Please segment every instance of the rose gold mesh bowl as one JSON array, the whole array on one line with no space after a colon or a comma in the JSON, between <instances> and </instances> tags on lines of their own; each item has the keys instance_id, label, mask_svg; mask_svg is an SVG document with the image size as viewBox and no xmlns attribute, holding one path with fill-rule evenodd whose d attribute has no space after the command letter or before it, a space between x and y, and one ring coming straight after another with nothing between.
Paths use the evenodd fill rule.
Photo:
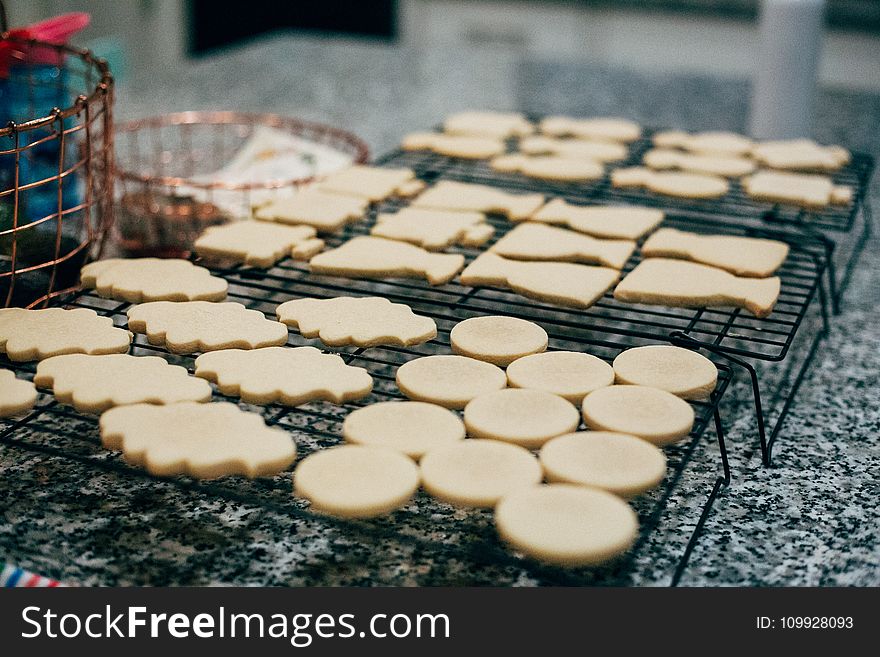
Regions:
<instances>
[{"instance_id":1,"label":"rose gold mesh bowl","mask_svg":"<svg viewBox=\"0 0 880 657\"><path fill-rule=\"evenodd\" d=\"M0 131L0 307L45 305L53 298L77 288L80 267L91 258L99 257L113 220L112 137L113 82L107 62L82 49L16 37L4 32L0 37L0 44L14 53L15 78L5 79L9 116L3 116ZM44 63L47 50L62 64L47 67ZM57 106L44 115L46 96Z\"/></svg>"},{"instance_id":2,"label":"rose gold mesh bowl","mask_svg":"<svg viewBox=\"0 0 880 657\"><path fill-rule=\"evenodd\" d=\"M369 156L368 145L352 133L326 125L272 114L256 114L225 111L189 111L138 120L118 126L116 133L116 176L121 191L116 228L116 239L123 250L132 255L180 256L189 251L194 240L206 226L227 221L228 217L215 202L215 195L223 194L223 207L229 207L230 201L244 213L249 212L255 192L266 190L278 193L312 182L315 177L300 177L245 184L231 184L225 181L205 179L206 174L216 171L230 161L259 126L266 126L349 155L354 163L366 163Z\"/></svg>"}]
</instances>

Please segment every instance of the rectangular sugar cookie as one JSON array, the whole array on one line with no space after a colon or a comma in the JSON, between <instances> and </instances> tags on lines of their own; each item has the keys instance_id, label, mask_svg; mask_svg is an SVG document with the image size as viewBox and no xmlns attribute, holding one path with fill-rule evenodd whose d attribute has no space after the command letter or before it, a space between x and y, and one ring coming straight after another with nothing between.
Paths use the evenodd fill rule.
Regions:
<instances>
[{"instance_id":1,"label":"rectangular sugar cookie","mask_svg":"<svg viewBox=\"0 0 880 657\"><path fill-rule=\"evenodd\" d=\"M722 235L705 235L681 231L671 228L661 228L650 236L642 246L641 252L644 257L667 257L687 259L721 268L739 276L757 277L761 278L771 276L783 263L789 252L789 245L783 242L767 239Z\"/></svg>"},{"instance_id":2,"label":"rectangular sugar cookie","mask_svg":"<svg viewBox=\"0 0 880 657\"><path fill-rule=\"evenodd\" d=\"M615 299L626 302L676 307L699 308L718 306L732 306L744 308L761 319L771 313L780 293L781 282L778 277L757 279L737 277L721 269L688 261L662 258L649 258L644 260L618 284L614 292Z\"/></svg>"},{"instance_id":3,"label":"rectangular sugar cookie","mask_svg":"<svg viewBox=\"0 0 880 657\"><path fill-rule=\"evenodd\" d=\"M568 203L562 199L553 199L528 219L532 221L565 226L574 230L599 238L637 240L658 226L664 218L664 214L661 210L634 206L580 206Z\"/></svg>"}]
</instances>

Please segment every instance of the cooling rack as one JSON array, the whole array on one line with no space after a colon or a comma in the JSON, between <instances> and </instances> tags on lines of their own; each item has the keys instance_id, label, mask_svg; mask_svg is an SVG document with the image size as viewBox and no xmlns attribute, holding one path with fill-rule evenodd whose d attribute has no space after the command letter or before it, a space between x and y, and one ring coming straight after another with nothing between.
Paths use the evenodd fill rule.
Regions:
<instances>
[{"instance_id":1,"label":"cooling rack","mask_svg":"<svg viewBox=\"0 0 880 657\"><path fill-rule=\"evenodd\" d=\"M238 477L206 482L183 477L161 479L179 488L300 518L304 521L367 540L379 538L415 546L427 554L471 563L522 568L542 584L569 585L620 585L630 582L634 562L645 549L651 534L663 520L670 498L708 428L713 425L718 443L717 478L707 486L706 498L699 507L700 518L681 554L669 555L675 566L671 581L675 585L685 570L690 553L702 533L705 520L719 492L731 481L718 405L731 381L731 368L719 362L719 381L709 401L692 403L697 420L688 439L665 450L668 461L667 475L659 487L633 502L640 519L640 530L636 543L627 555L605 567L586 569L564 569L542 565L508 551L496 536L490 511L479 510L461 511L419 492L411 505L387 518L368 521L338 520L314 513L292 495L290 473L253 481ZM371 403L402 398L393 380L397 366L416 356L449 352L449 331L464 314L455 304L423 304L413 309L433 317L439 326L437 338L421 346L404 348L385 347L333 349L349 364L367 369L374 378L374 390L366 400L340 405L317 401L295 408L273 405L262 407L239 404L244 409L261 411L268 424L286 429L298 445L298 460L315 450L342 443L341 423L350 411ZM157 479L101 448L96 417L82 415L42 394L36 409L19 421L0 421L0 443L69 460L120 476ZM236 268L224 272L230 281L230 299L273 315L277 302L305 294L326 298L338 294L334 284L306 276L299 268L283 263L257 279L250 271ZM625 335L593 341L549 327L551 349L579 349L609 361L631 343ZM66 306L89 308L125 327L125 312L130 305L83 293L66 300ZM194 357L172 355L138 337L130 353L138 355L159 355L192 371ZM32 378L36 365L9 362L3 357L1 366L16 369L21 377ZM324 348L319 342L290 333L289 346L313 345ZM216 394L215 400L239 401Z\"/></svg>"},{"instance_id":2,"label":"cooling rack","mask_svg":"<svg viewBox=\"0 0 880 657\"><path fill-rule=\"evenodd\" d=\"M782 240L790 245L790 254L777 273L781 280L780 298L772 314L762 320L736 308L679 309L619 302L609 293L589 309L576 311L534 302L510 292L488 288L464 288L456 283L433 288L422 284L406 282L385 284L382 294L410 304L418 288L441 304L456 299L459 306L473 314L510 314L563 328L575 335L601 340L604 333L625 335L642 343L673 343L709 351L746 372L753 390L755 432L765 466L770 464L773 447L794 398L828 328L831 306L824 277L829 261L828 242L822 236L790 231L780 227L727 221L726 216L690 208L688 203L678 208L673 200L666 200L664 225L694 232L759 237ZM455 159L424 152L396 151L387 154L377 162L388 167L409 167L430 184L445 179L489 185L515 192L539 192L577 204L607 203L609 199L584 193L584 185L547 184L520 176L495 172L485 162ZM357 234L368 233L376 212L365 222L351 225L339 236L329 239L331 247ZM789 377L759 377L758 362L782 363ZM337 278L337 294L346 289L367 291L373 284ZM515 225L503 218L489 217L497 232L486 248ZM793 359L787 356L803 325L805 329L801 342L808 341ZM393 201L380 205L378 212L392 211L405 202ZM638 249L623 269L626 274L641 260ZM458 248L469 261L481 250ZM775 383L763 391L760 378ZM291 266L306 270L306 265L296 263ZM591 187L601 188L604 183L600 180Z\"/></svg>"}]
</instances>

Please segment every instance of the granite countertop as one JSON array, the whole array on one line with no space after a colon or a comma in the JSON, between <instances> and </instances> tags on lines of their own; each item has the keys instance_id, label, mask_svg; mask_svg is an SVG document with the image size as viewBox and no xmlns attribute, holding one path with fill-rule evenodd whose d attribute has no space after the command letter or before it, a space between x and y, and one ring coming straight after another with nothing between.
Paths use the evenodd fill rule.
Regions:
<instances>
[{"instance_id":1,"label":"granite countertop","mask_svg":"<svg viewBox=\"0 0 880 657\"><path fill-rule=\"evenodd\" d=\"M405 49L391 44L282 35L267 38L139 80L130 80L119 87L116 116L119 120L184 109L228 109L276 112L335 124L361 134L376 155L395 146L405 132L432 126L453 110L479 107L580 115L622 115L650 125L700 129L745 129L749 88L745 81L696 77L650 76L579 62L551 63L494 51ZM153 480L124 478L67 460L0 445L1 510L0 559L64 581L89 585L230 584L295 585L322 584L541 584L513 566L476 569L445 555L429 554L389 541L376 545L284 515L179 489ZM745 384L741 376L722 404L735 479L716 504L681 584L688 585L880 585L880 553L877 458L880 441L880 337L875 322L880 298L880 243L871 239L848 291L842 309L806 378L775 449L773 468L760 467ZM634 564L630 584L667 585L675 565L666 555L680 553L698 518L700 506L717 472L717 445L705 439L671 499L667 514ZM825 89L818 103L817 139L880 155L880 97Z\"/></svg>"}]
</instances>

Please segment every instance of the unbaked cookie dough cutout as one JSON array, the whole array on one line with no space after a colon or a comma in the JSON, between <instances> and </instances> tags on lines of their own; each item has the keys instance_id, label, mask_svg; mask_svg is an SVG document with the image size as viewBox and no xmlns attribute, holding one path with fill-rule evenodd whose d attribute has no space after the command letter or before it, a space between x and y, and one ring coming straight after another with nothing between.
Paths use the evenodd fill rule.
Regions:
<instances>
[{"instance_id":1,"label":"unbaked cookie dough cutout","mask_svg":"<svg viewBox=\"0 0 880 657\"><path fill-rule=\"evenodd\" d=\"M655 193L679 198L700 199L710 199L722 197L729 192L729 184L726 179L715 175L674 171L654 171L645 167L628 167L614 170L611 174L611 180L612 186L620 188L644 188Z\"/></svg>"},{"instance_id":2,"label":"unbaked cookie dough cutout","mask_svg":"<svg viewBox=\"0 0 880 657\"><path fill-rule=\"evenodd\" d=\"M473 437L499 440L516 444L529 448L539 447L553 437L575 431L581 418L575 406L563 398L541 390L511 388L479 395L467 404L464 411L464 420L468 434Z\"/></svg>"},{"instance_id":3,"label":"unbaked cookie dough cutout","mask_svg":"<svg viewBox=\"0 0 880 657\"><path fill-rule=\"evenodd\" d=\"M628 148L624 145L616 142L606 141L594 141L579 139L563 139L550 137L543 135L535 135L520 139L518 146L519 151L531 155L553 155L565 157L592 160L600 162L612 162L625 159L628 154Z\"/></svg>"},{"instance_id":4,"label":"unbaked cookie dough cutout","mask_svg":"<svg viewBox=\"0 0 880 657\"><path fill-rule=\"evenodd\" d=\"M769 239L723 235L705 235L677 230L672 228L660 228L647 239L640 249L643 257L664 257L685 259L717 267L739 276L763 278L773 275L784 262L789 252L789 246L784 242Z\"/></svg>"},{"instance_id":5,"label":"unbaked cookie dough cutout","mask_svg":"<svg viewBox=\"0 0 880 657\"><path fill-rule=\"evenodd\" d=\"M633 206L582 206L571 204L562 199L552 200L530 217L529 221L560 225L598 238L610 239L637 240L657 227L664 220L664 213L658 209Z\"/></svg>"},{"instance_id":6,"label":"unbaked cookie dough cutout","mask_svg":"<svg viewBox=\"0 0 880 657\"><path fill-rule=\"evenodd\" d=\"M597 239L585 234L537 222L526 222L518 225L492 246L489 250L503 257L517 260L540 261L562 261L586 264L595 264L620 269L624 266L636 247L635 241L625 240Z\"/></svg>"},{"instance_id":7,"label":"unbaked cookie dough cutout","mask_svg":"<svg viewBox=\"0 0 880 657\"><path fill-rule=\"evenodd\" d=\"M81 281L84 288L95 289L100 296L135 303L164 300L171 301L190 301L194 300L221 301L226 298L228 284L224 279L214 276L206 269L183 259L140 258L126 259L111 258L90 263L81 268Z\"/></svg>"},{"instance_id":8,"label":"unbaked cookie dough cutout","mask_svg":"<svg viewBox=\"0 0 880 657\"><path fill-rule=\"evenodd\" d=\"M456 113L447 117L443 124L443 129L445 133L457 135L472 135L490 137L501 140L511 137L531 134L535 129L532 123L521 113L478 110L469 110Z\"/></svg>"},{"instance_id":9,"label":"unbaked cookie dough cutout","mask_svg":"<svg viewBox=\"0 0 880 657\"><path fill-rule=\"evenodd\" d=\"M455 325L450 332L450 345L455 353L491 363L498 366L505 367L515 360L524 356L545 351L548 344L548 333L540 326L532 322L518 318L505 316L480 316L464 320Z\"/></svg>"},{"instance_id":10,"label":"unbaked cookie dough cutout","mask_svg":"<svg viewBox=\"0 0 880 657\"><path fill-rule=\"evenodd\" d=\"M419 278L427 280L431 285L441 285L451 281L464 265L464 256L459 254L433 253L409 243L372 236L357 236L335 249L325 251L312 258L309 262L310 269L313 273L356 278Z\"/></svg>"},{"instance_id":11,"label":"unbaked cookie dough cutout","mask_svg":"<svg viewBox=\"0 0 880 657\"><path fill-rule=\"evenodd\" d=\"M409 346L421 344L437 337L437 327L433 319L415 314L407 305L392 302L382 297L338 297L329 299L301 298L282 303L276 310L279 321L298 330L304 338L318 338L327 346L348 346L369 347L382 345Z\"/></svg>"},{"instance_id":12,"label":"unbaked cookie dough cutout","mask_svg":"<svg viewBox=\"0 0 880 657\"><path fill-rule=\"evenodd\" d=\"M506 376L503 370L493 364L459 355L432 355L410 360L399 367L396 374L396 382L401 392L410 399L432 403L451 409L462 409L473 399L479 395L501 389L506 386Z\"/></svg>"},{"instance_id":13,"label":"unbaked cookie dough cutout","mask_svg":"<svg viewBox=\"0 0 880 657\"><path fill-rule=\"evenodd\" d=\"M323 353L314 347L304 346L295 348L275 347L243 350L239 349L228 349L202 354L195 361L195 375L215 383L222 394L229 396L237 396L247 403L258 404L278 403L289 406L296 406L318 400L327 401L339 404L363 398L370 394L373 384L372 376L362 368L347 365L339 355Z\"/></svg>"},{"instance_id":14,"label":"unbaked cookie dough cutout","mask_svg":"<svg viewBox=\"0 0 880 657\"><path fill-rule=\"evenodd\" d=\"M827 175L793 173L767 170L762 170L742 179L741 184L747 195L756 200L797 205L807 208L824 208L830 205L847 205L853 200L853 188L849 186L837 185Z\"/></svg>"},{"instance_id":15,"label":"unbaked cookie dough cutout","mask_svg":"<svg viewBox=\"0 0 880 657\"><path fill-rule=\"evenodd\" d=\"M708 174L727 177L739 177L752 173L757 166L754 160L744 157L716 154L694 154L671 149L651 149L644 154L643 163L648 167L655 170L679 170L688 172Z\"/></svg>"},{"instance_id":16,"label":"unbaked cookie dough cutout","mask_svg":"<svg viewBox=\"0 0 880 657\"><path fill-rule=\"evenodd\" d=\"M6 418L15 416L30 410L34 407L38 396L35 386L32 382L16 378L15 373L6 369L0 369L0 418Z\"/></svg>"},{"instance_id":17,"label":"unbaked cookie dough cutout","mask_svg":"<svg viewBox=\"0 0 880 657\"><path fill-rule=\"evenodd\" d=\"M596 390L585 397L582 406L583 417L587 426L596 430L631 434L660 446L675 443L686 437L692 429L694 420L694 410L687 402L667 391L640 385L615 385Z\"/></svg>"},{"instance_id":18,"label":"unbaked cookie dough cutout","mask_svg":"<svg viewBox=\"0 0 880 657\"><path fill-rule=\"evenodd\" d=\"M512 220L520 220L530 218L544 203L544 196L540 194L526 194L512 193L486 185L445 180L441 180L413 200L412 207L500 214Z\"/></svg>"},{"instance_id":19,"label":"unbaked cookie dough cutout","mask_svg":"<svg viewBox=\"0 0 880 657\"><path fill-rule=\"evenodd\" d=\"M186 401L199 402L209 402L212 395L211 387L207 382L190 376L184 367L169 364L165 359L155 356L134 356L125 354L95 355L70 354L52 357L40 362L33 381L39 388L51 388L56 399L85 413L100 413L112 407L139 403L166 404Z\"/></svg>"},{"instance_id":20,"label":"unbaked cookie dough cutout","mask_svg":"<svg viewBox=\"0 0 880 657\"><path fill-rule=\"evenodd\" d=\"M471 135L454 135L430 132L417 132L406 135L401 144L401 148L406 151L429 151L450 157L466 159L487 159L504 153L506 147L503 141L495 138Z\"/></svg>"},{"instance_id":21,"label":"unbaked cookie dough cutout","mask_svg":"<svg viewBox=\"0 0 880 657\"><path fill-rule=\"evenodd\" d=\"M566 351L552 351L523 357L509 364L506 371L509 386L513 388L521 388L541 390L558 395L579 406L586 395L596 389L612 385L614 381L614 371L608 363L590 354Z\"/></svg>"},{"instance_id":22,"label":"unbaked cookie dough cutout","mask_svg":"<svg viewBox=\"0 0 880 657\"><path fill-rule=\"evenodd\" d=\"M497 171L509 173L518 173L528 177L540 180L555 182L587 182L601 179L604 174L604 168L601 162L587 159L558 155L528 155L520 153L502 155L491 160L490 164L491 168Z\"/></svg>"},{"instance_id":23,"label":"unbaked cookie dough cutout","mask_svg":"<svg viewBox=\"0 0 880 657\"><path fill-rule=\"evenodd\" d=\"M631 498L655 487L664 479L666 472L666 457L660 449L646 440L627 434L597 431L586 431L559 436L547 442L540 450L539 459L548 481L582 485L601 489L625 498Z\"/></svg>"},{"instance_id":24,"label":"unbaked cookie dough cutout","mask_svg":"<svg viewBox=\"0 0 880 657\"><path fill-rule=\"evenodd\" d=\"M602 140L628 143L636 140L640 137L642 130L638 124L630 120L619 118L575 118L560 116L551 116L543 119L539 125L539 129L543 134L559 137L573 137L590 140Z\"/></svg>"},{"instance_id":25,"label":"unbaked cookie dough cutout","mask_svg":"<svg viewBox=\"0 0 880 657\"><path fill-rule=\"evenodd\" d=\"M693 133L672 130L658 132L654 134L652 139L655 146L663 148L677 148L694 153L705 154L715 154L729 156L749 156L754 145L751 139L742 135L730 132L712 131Z\"/></svg>"},{"instance_id":26,"label":"unbaked cookie dough cutout","mask_svg":"<svg viewBox=\"0 0 880 657\"><path fill-rule=\"evenodd\" d=\"M296 226L264 221L242 220L207 228L194 243L194 251L200 255L215 258L230 259L255 267L268 268L287 256L300 259L308 259L323 249L325 242L315 237L316 231L313 226Z\"/></svg>"},{"instance_id":27,"label":"unbaked cookie dough cutout","mask_svg":"<svg viewBox=\"0 0 880 657\"><path fill-rule=\"evenodd\" d=\"M542 482L542 470L538 461L526 448L495 440L465 440L432 450L423 457L420 465L423 487L433 497L456 506L492 508L506 495L529 488Z\"/></svg>"},{"instance_id":28,"label":"unbaked cookie dough cutout","mask_svg":"<svg viewBox=\"0 0 880 657\"><path fill-rule=\"evenodd\" d=\"M203 404L192 401L166 405L140 404L115 407L103 413L100 419L101 440L106 448L122 452L126 462L143 467L156 476L188 475L200 479L210 479L231 475L241 475L251 478L274 475L283 471L293 463L296 455L294 438L281 429L267 427L261 415L241 410L235 405L227 402Z\"/></svg>"},{"instance_id":29,"label":"unbaked cookie dough cutout","mask_svg":"<svg viewBox=\"0 0 880 657\"><path fill-rule=\"evenodd\" d=\"M469 286L490 286L510 289L524 296L548 303L577 308L588 308L601 298L619 279L620 271L611 268L563 262L530 262L507 259L490 252L485 252L476 258L461 274L461 284Z\"/></svg>"},{"instance_id":30,"label":"unbaked cookie dough cutout","mask_svg":"<svg viewBox=\"0 0 880 657\"><path fill-rule=\"evenodd\" d=\"M293 477L295 494L309 501L312 509L335 516L349 518L368 518L387 514L405 505L412 498L418 487L420 478L418 466L408 457L391 449L359 445L344 445L314 452L302 460L295 469Z\"/></svg>"},{"instance_id":31,"label":"unbaked cookie dough cutout","mask_svg":"<svg viewBox=\"0 0 880 657\"><path fill-rule=\"evenodd\" d=\"M756 144L752 150L752 156L761 164L771 168L798 171L836 171L850 162L851 158L849 151L839 146L823 146L809 139L794 139L792 140L766 141Z\"/></svg>"},{"instance_id":32,"label":"unbaked cookie dough cutout","mask_svg":"<svg viewBox=\"0 0 880 657\"><path fill-rule=\"evenodd\" d=\"M350 443L393 449L415 459L419 459L428 452L465 439L465 427L459 416L452 411L437 405L418 401L385 401L362 407L350 413L342 424L343 437Z\"/></svg>"},{"instance_id":33,"label":"unbaked cookie dough cutout","mask_svg":"<svg viewBox=\"0 0 880 657\"><path fill-rule=\"evenodd\" d=\"M365 165L356 165L331 173L315 184L316 188L327 193L352 196L372 202L380 201L395 195L401 187L415 179L415 175L412 170L403 168L388 168Z\"/></svg>"},{"instance_id":34,"label":"unbaked cookie dough cutout","mask_svg":"<svg viewBox=\"0 0 880 657\"><path fill-rule=\"evenodd\" d=\"M75 353L98 354L123 353L128 351L132 336L127 330L114 327L111 317L98 316L94 310L83 308L69 309L53 308L34 310L15 308L0 309L0 353L5 353L11 361L29 361L45 359L51 356Z\"/></svg>"},{"instance_id":35,"label":"unbaked cookie dough cutout","mask_svg":"<svg viewBox=\"0 0 880 657\"><path fill-rule=\"evenodd\" d=\"M763 278L753 278L737 277L722 269L688 261L663 258L647 258L639 263L615 288L614 296L618 301L675 307L698 308L718 306L730 306L743 308L759 318L770 315L780 295L781 283L779 277Z\"/></svg>"},{"instance_id":36,"label":"unbaked cookie dough cutout","mask_svg":"<svg viewBox=\"0 0 880 657\"><path fill-rule=\"evenodd\" d=\"M626 350L620 353L613 362L615 378L618 383L648 386L664 390L684 399L697 400L707 400L716 387L718 372L717 367L709 359L694 351L671 345L647 345Z\"/></svg>"},{"instance_id":37,"label":"unbaked cookie dough cutout","mask_svg":"<svg viewBox=\"0 0 880 657\"><path fill-rule=\"evenodd\" d=\"M538 485L509 495L500 501L495 511L495 524L502 539L529 557L555 565L574 567L600 565L627 551L635 540L638 530L638 517L627 503L617 496L605 491L569 484Z\"/></svg>"},{"instance_id":38,"label":"unbaked cookie dough cutout","mask_svg":"<svg viewBox=\"0 0 880 657\"><path fill-rule=\"evenodd\" d=\"M430 251L440 251L455 244L466 246L480 246L490 239L494 233L493 227L487 223L485 215L478 212L463 212L406 207L393 214L389 213L380 213L374 226L371 230L371 235L384 238L408 242Z\"/></svg>"},{"instance_id":39,"label":"unbaked cookie dough cutout","mask_svg":"<svg viewBox=\"0 0 880 657\"><path fill-rule=\"evenodd\" d=\"M363 218L369 207L369 201L361 197L330 193L314 187L309 187L287 196L281 196L255 209L254 217L259 220L289 224L311 226L321 233L335 233L347 224Z\"/></svg>"},{"instance_id":40,"label":"unbaked cookie dough cutout","mask_svg":"<svg viewBox=\"0 0 880 657\"><path fill-rule=\"evenodd\" d=\"M268 319L262 313L235 302L213 303L200 301L176 302L159 301L136 305L128 310L128 325L133 332L146 334L150 344L164 347L172 353L183 354L232 348L251 349L285 344L288 336L287 326Z\"/></svg>"}]
</instances>

